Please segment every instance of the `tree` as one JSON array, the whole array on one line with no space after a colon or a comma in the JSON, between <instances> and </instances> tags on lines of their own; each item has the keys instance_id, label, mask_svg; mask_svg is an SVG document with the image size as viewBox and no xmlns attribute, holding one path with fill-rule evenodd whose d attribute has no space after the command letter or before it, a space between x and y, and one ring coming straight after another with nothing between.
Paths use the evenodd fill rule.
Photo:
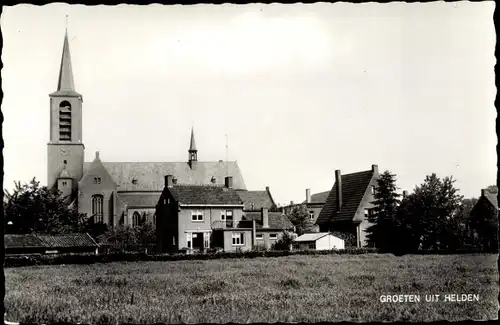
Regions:
<instances>
[{"instance_id":1,"label":"tree","mask_svg":"<svg viewBox=\"0 0 500 325\"><path fill-rule=\"evenodd\" d=\"M296 228L296 232L299 236L305 233L314 231L315 227L311 219L307 210L306 206L302 204L293 206L287 214L289 219Z\"/></svg>"},{"instance_id":2,"label":"tree","mask_svg":"<svg viewBox=\"0 0 500 325\"><path fill-rule=\"evenodd\" d=\"M401 195L396 192L397 188L395 183L396 175L388 171L383 172L377 181L377 185L372 204L374 205L372 216L369 215L368 219L372 224L367 230L367 234L368 242L383 251L392 251L392 248L397 244L394 240L395 236L397 233L396 225L397 209L400 202L399 197Z\"/></svg>"},{"instance_id":3,"label":"tree","mask_svg":"<svg viewBox=\"0 0 500 325\"><path fill-rule=\"evenodd\" d=\"M82 218L76 209L69 208L59 190L40 185L40 184L34 177L30 182L22 185L19 181L15 183L15 188L12 193L5 191L7 201L5 205L4 228L10 233L30 233L35 232L57 234L78 231L80 222Z\"/></svg>"},{"instance_id":4,"label":"tree","mask_svg":"<svg viewBox=\"0 0 500 325\"><path fill-rule=\"evenodd\" d=\"M454 186L455 181L451 177L446 177L442 180L434 174L425 177L424 183L416 187L409 202L406 221L412 233L412 239L417 239L422 249L436 249L451 248L452 244L452 234L450 231L459 219L460 215L460 208L463 197L458 194L458 190Z\"/></svg>"},{"instance_id":5,"label":"tree","mask_svg":"<svg viewBox=\"0 0 500 325\"><path fill-rule=\"evenodd\" d=\"M278 240L273 244L272 249L275 250L290 250L291 247L295 238L296 238L296 235L290 232L286 231L284 231Z\"/></svg>"}]
</instances>

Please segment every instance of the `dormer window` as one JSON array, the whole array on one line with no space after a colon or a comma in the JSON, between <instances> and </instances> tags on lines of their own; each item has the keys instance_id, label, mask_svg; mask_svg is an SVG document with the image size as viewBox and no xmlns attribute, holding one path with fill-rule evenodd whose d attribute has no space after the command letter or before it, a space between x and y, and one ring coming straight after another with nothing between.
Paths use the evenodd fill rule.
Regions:
<instances>
[{"instance_id":1,"label":"dormer window","mask_svg":"<svg viewBox=\"0 0 500 325\"><path fill-rule=\"evenodd\" d=\"M135 178L132 179L132 184L137 185L138 180Z\"/></svg>"},{"instance_id":2,"label":"dormer window","mask_svg":"<svg viewBox=\"0 0 500 325\"><path fill-rule=\"evenodd\" d=\"M94 177L94 184L101 184L101 178L99 177Z\"/></svg>"},{"instance_id":3,"label":"dormer window","mask_svg":"<svg viewBox=\"0 0 500 325\"><path fill-rule=\"evenodd\" d=\"M177 179L178 178L174 177L172 179L172 184L177 184Z\"/></svg>"}]
</instances>

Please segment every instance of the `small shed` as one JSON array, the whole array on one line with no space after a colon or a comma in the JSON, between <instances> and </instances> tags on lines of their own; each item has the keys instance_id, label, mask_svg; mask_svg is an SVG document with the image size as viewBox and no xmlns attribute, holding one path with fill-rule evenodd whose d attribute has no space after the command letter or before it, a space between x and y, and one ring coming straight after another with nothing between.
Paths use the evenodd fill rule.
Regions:
<instances>
[{"instance_id":1,"label":"small shed","mask_svg":"<svg viewBox=\"0 0 500 325\"><path fill-rule=\"evenodd\" d=\"M293 245L295 249L302 250L322 250L341 249L345 249L345 244L344 240L337 237L327 232L321 233L310 233L304 234L296 238Z\"/></svg>"},{"instance_id":2,"label":"small shed","mask_svg":"<svg viewBox=\"0 0 500 325\"><path fill-rule=\"evenodd\" d=\"M88 233L74 233L72 234L46 235L44 234L10 234L4 235L5 251L7 255L49 254L74 253L96 253L99 246L93 238Z\"/></svg>"},{"instance_id":3,"label":"small shed","mask_svg":"<svg viewBox=\"0 0 500 325\"><path fill-rule=\"evenodd\" d=\"M4 239L5 255L24 255L43 254L45 251L45 245L36 235L32 234L4 234Z\"/></svg>"}]
</instances>

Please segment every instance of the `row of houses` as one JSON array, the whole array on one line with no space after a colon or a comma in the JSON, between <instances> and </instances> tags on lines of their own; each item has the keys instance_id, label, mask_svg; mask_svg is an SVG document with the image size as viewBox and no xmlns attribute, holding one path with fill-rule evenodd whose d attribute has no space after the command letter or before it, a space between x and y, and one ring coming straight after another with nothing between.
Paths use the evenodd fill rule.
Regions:
<instances>
[{"instance_id":1,"label":"row of houses","mask_svg":"<svg viewBox=\"0 0 500 325\"><path fill-rule=\"evenodd\" d=\"M170 252L185 250L194 252L212 248L219 248L225 251L249 250L260 246L269 249L279 238L284 231L294 232L295 229L288 216L294 204L278 209L268 188L263 192L233 189L231 176L226 176L224 186L214 185L196 185L176 184L172 181L176 175L166 175L165 186L156 207L156 224L157 246L160 252ZM372 165L370 170L350 174L342 175L340 170L335 171L336 180L330 191L311 195L310 190L306 190L306 200L300 204L306 206L312 222L317 225L319 232L313 235L303 236L296 239L297 247L313 247L344 248L344 243L336 237L332 239L329 232L334 229L340 232L349 232L355 236L357 247L366 246L366 229L369 225L368 218L373 207L372 203L379 174L377 165ZM320 240L328 239L329 245L323 245Z\"/></svg>"}]
</instances>

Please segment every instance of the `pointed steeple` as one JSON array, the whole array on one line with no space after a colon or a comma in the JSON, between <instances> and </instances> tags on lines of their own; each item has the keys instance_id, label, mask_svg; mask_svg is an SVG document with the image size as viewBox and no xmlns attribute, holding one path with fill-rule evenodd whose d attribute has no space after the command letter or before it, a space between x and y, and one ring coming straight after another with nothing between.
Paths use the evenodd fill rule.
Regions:
<instances>
[{"instance_id":1,"label":"pointed steeple","mask_svg":"<svg viewBox=\"0 0 500 325\"><path fill-rule=\"evenodd\" d=\"M197 152L194 135L194 132L193 127L191 133L190 147L188 151L189 153L189 163L192 169L194 166L193 162L195 162L197 161Z\"/></svg>"},{"instance_id":2,"label":"pointed steeple","mask_svg":"<svg viewBox=\"0 0 500 325\"><path fill-rule=\"evenodd\" d=\"M57 91L51 94L52 95L75 96L82 97L75 90L71 59L67 29L66 27L64 39L63 48L60 65L60 69L58 78Z\"/></svg>"},{"instance_id":3,"label":"pointed steeple","mask_svg":"<svg viewBox=\"0 0 500 325\"><path fill-rule=\"evenodd\" d=\"M195 142L194 133L194 129L192 128L191 134L190 147L189 151L191 152L192 151L197 151Z\"/></svg>"}]
</instances>

